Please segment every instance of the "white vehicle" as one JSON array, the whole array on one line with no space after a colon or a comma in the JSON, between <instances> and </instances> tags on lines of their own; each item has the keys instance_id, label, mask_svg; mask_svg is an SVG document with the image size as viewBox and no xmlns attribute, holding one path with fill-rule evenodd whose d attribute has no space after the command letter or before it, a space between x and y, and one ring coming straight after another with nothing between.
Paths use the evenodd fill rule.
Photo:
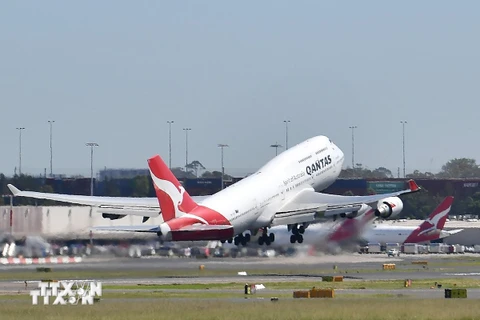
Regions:
<instances>
[{"instance_id":1,"label":"white vehicle","mask_svg":"<svg viewBox=\"0 0 480 320\"><path fill-rule=\"evenodd\" d=\"M7 185L15 196L19 196L60 201L95 206L101 212L121 216L130 214L145 216L144 220L160 214L160 208L164 222L159 225L149 225L95 228L99 230L150 232L156 233L167 241L226 240L245 245L250 239L250 234L254 235L262 228L262 234L258 239L258 243L268 245L274 241L275 237L273 233L268 234L267 228L277 225L287 225L288 230L292 232L291 241L301 243L307 226L327 217L355 218L364 205L370 205L375 211L375 216L385 218L393 217L402 211L403 203L397 196L421 190L412 179L408 184L409 188L401 191L385 194L362 196L344 196L320 193L315 190L324 190L334 182L340 174L344 159L344 153L326 136L315 136L285 151L274 158L253 174L226 188L210 196L200 198L190 197L161 158L157 156L150 158L148 162L158 200L155 206L150 198L129 198L82 196L44 193L28 191L21 191L12 185Z\"/></svg>"},{"instance_id":2,"label":"white vehicle","mask_svg":"<svg viewBox=\"0 0 480 320\"><path fill-rule=\"evenodd\" d=\"M400 256L400 253L398 249L391 249L389 250L388 250L387 254L389 257Z\"/></svg>"},{"instance_id":3,"label":"white vehicle","mask_svg":"<svg viewBox=\"0 0 480 320\"><path fill-rule=\"evenodd\" d=\"M400 246L401 247L399 243L386 243L386 251L389 251L391 249L395 249L400 250Z\"/></svg>"}]
</instances>

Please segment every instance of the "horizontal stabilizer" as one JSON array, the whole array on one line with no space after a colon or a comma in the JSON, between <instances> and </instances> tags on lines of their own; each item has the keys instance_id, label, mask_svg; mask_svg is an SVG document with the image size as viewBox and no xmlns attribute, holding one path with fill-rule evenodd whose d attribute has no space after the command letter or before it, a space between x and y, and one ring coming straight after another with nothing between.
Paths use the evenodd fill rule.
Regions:
<instances>
[{"instance_id":1,"label":"horizontal stabilizer","mask_svg":"<svg viewBox=\"0 0 480 320\"><path fill-rule=\"evenodd\" d=\"M160 231L160 227L157 225L138 225L136 226L104 226L94 227L90 228L93 230L100 231L114 231L133 232L139 232L156 233Z\"/></svg>"},{"instance_id":2,"label":"horizontal stabilizer","mask_svg":"<svg viewBox=\"0 0 480 320\"><path fill-rule=\"evenodd\" d=\"M459 233L465 229L455 229L453 230L443 230L446 232L451 236L452 235Z\"/></svg>"},{"instance_id":3,"label":"horizontal stabilizer","mask_svg":"<svg viewBox=\"0 0 480 320\"><path fill-rule=\"evenodd\" d=\"M159 208L152 208L144 207L146 208L138 207L134 207L136 206L130 207L128 206L122 207L102 206L94 207L98 213L102 213L120 215L131 215L149 217L158 217L160 213L159 212Z\"/></svg>"}]
</instances>

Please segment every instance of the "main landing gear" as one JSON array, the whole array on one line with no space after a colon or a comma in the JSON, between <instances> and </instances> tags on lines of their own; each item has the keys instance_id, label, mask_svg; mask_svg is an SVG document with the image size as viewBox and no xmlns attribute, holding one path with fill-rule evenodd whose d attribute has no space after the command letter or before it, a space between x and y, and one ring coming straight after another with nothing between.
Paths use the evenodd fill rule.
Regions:
<instances>
[{"instance_id":1,"label":"main landing gear","mask_svg":"<svg viewBox=\"0 0 480 320\"><path fill-rule=\"evenodd\" d=\"M275 241L275 237L274 233L267 234L267 228L263 228L262 234L258 239L258 243L259 245L263 245L264 244L268 246Z\"/></svg>"},{"instance_id":2,"label":"main landing gear","mask_svg":"<svg viewBox=\"0 0 480 320\"><path fill-rule=\"evenodd\" d=\"M221 243L224 243L228 241L228 243L232 243L233 242L236 246L243 245L241 246L246 246L249 241L250 243L251 239L251 234L247 233L244 235L245 234L240 234L233 238L226 240L221 240ZM275 241L275 237L274 233L267 234L267 228L263 228L262 235L258 238L258 242L259 246L264 244L268 246Z\"/></svg>"},{"instance_id":3,"label":"main landing gear","mask_svg":"<svg viewBox=\"0 0 480 320\"><path fill-rule=\"evenodd\" d=\"M233 239L233 243L237 246L241 245L246 246L246 245L251 239L251 235L247 233L248 234L240 234L238 235ZM231 243L232 243L232 239L229 239L228 242Z\"/></svg>"},{"instance_id":4,"label":"main landing gear","mask_svg":"<svg viewBox=\"0 0 480 320\"><path fill-rule=\"evenodd\" d=\"M305 226L303 225L297 226L296 224L292 226L291 227L292 234L290 238L290 243L294 244L292 243L298 242L299 244L303 243L303 235L305 231Z\"/></svg>"}]
</instances>

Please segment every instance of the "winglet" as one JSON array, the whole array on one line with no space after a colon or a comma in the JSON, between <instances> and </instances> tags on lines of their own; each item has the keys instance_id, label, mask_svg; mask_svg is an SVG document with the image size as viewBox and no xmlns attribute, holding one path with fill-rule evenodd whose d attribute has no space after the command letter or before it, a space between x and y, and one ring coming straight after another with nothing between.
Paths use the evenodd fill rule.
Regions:
<instances>
[{"instance_id":1,"label":"winglet","mask_svg":"<svg viewBox=\"0 0 480 320\"><path fill-rule=\"evenodd\" d=\"M408 181L409 187L409 189L413 192L419 191L421 189L416 183L413 179L412 179Z\"/></svg>"},{"instance_id":2,"label":"winglet","mask_svg":"<svg viewBox=\"0 0 480 320\"><path fill-rule=\"evenodd\" d=\"M7 185L10 190L14 196L15 196L21 193L21 190L20 190L11 184L9 184Z\"/></svg>"}]
</instances>

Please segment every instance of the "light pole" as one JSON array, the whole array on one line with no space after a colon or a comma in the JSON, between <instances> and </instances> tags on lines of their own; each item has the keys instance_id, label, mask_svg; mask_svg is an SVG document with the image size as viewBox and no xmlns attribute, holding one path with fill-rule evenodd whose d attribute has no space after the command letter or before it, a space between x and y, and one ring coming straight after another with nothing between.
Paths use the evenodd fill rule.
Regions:
<instances>
[{"instance_id":1,"label":"light pole","mask_svg":"<svg viewBox=\"0 0 480 320\"><path fill-rule=\"evenodd\" d=\"M402 132L403 140L402 138L403 144L403 176L405 179L406 175L405 158L405 124L407 124L407 121L400 121L400 122L402 125Z\"/></svg>"},{"instance_id":2,"label":"light pole","mask_svg":"<svg viewBox=\"0 0 480 320\"><path fill-rule=\"evenodd\" d=\"M183 128L183 129L185 132L185 137L186 149L185 153L186 151L185 157L186 155L185 162L185 174L187 173L188 157L188 132L191 131L191 128Z\"/></svg>"},{"instance_id":3,"label":"light pole","mask_svg":"<svg viewBox=\"0 0 480 320\"><path fill-rule=\"evenodd\" d=\"M289 120L284 120L285 126L285 150L289 149L288 148L288 123L292 122Z\"/></svg>"},{"instance_id":4,"label":"light pole","mask_svg":"<svg viewBox=\"0 0 480 320\"><path fill-rule=\"evenodd\" d=\"M174 121L167 121L167 122L169 126L169 165L170 171L172 167L171 166L171 126L173 122L174 124Z\"/></svg>"},{"instance_id":5,"label":"light pole","mask_svg":"<svg viewBox=\"0 0 480 320\"><path fill-rule=\"evenodd\" d=\"M354 130L355 128L356 130L357 126L351 126L349 127L352 131L352 169L356 168L355 167L354 165L355 163L354 159L355 149L355 145L354 134Z\"/></svg>"},{"instance_id":6,"label":"light pole","mask_svg":"<svg viewBox=\"0 0 480 320\"><path fill-rule=\"evenodd\" d=\"M221 149L221 171L222 175L221 182L221 189L224 189L224 148L226 147L230 147L226 144L218 144L218 148L219 146Z\"/></svg>"},{"instance_id":7,"label":"light pole","mask_svg":"<svg viewBox=\"0 0 480 320\"><path fill-rule=\"evenodd\" d=\"M90 143L86 143L86 147L87 146L91 148L91 178L90 195L93 196L93 159L94 147L98 147L99 146L97 143L93 142L88 142Z\"/></svg>"},{"instance_id":8,"label":"light pole","mask_svg":"<svg viewBox=\"0 0 480 320\"><path fill-rule=\"evenodd\" d=\"M56 121L52 120L48 120L48 122L50 126L50 175L52 178L53 174L53 152L52 135L52 129L53 123Z\"/></svg>"},{"instance_id":9,"label":"light pole","mask_svg":"<svg viewBox=\"0 0 480 320\"><path fill-rule=\"evenodd\" d=\"M19 177L21 174L22 156L22 130L26 129L23 127L18 127L15 129L19 130Z\"/></svg>"},{"instance_id":10,"label":"light pole","mask_svg":"<svg viewBox=\"0 0 480 320\"><path fill-rule=\"evenodd\" d=\"M278 148L283 146L281 146L281 145L276 142L276 143L269 146L275 148L275 153L276 151L275 155L277 156L278 154Z\"/></svg>"}]
</instances>

